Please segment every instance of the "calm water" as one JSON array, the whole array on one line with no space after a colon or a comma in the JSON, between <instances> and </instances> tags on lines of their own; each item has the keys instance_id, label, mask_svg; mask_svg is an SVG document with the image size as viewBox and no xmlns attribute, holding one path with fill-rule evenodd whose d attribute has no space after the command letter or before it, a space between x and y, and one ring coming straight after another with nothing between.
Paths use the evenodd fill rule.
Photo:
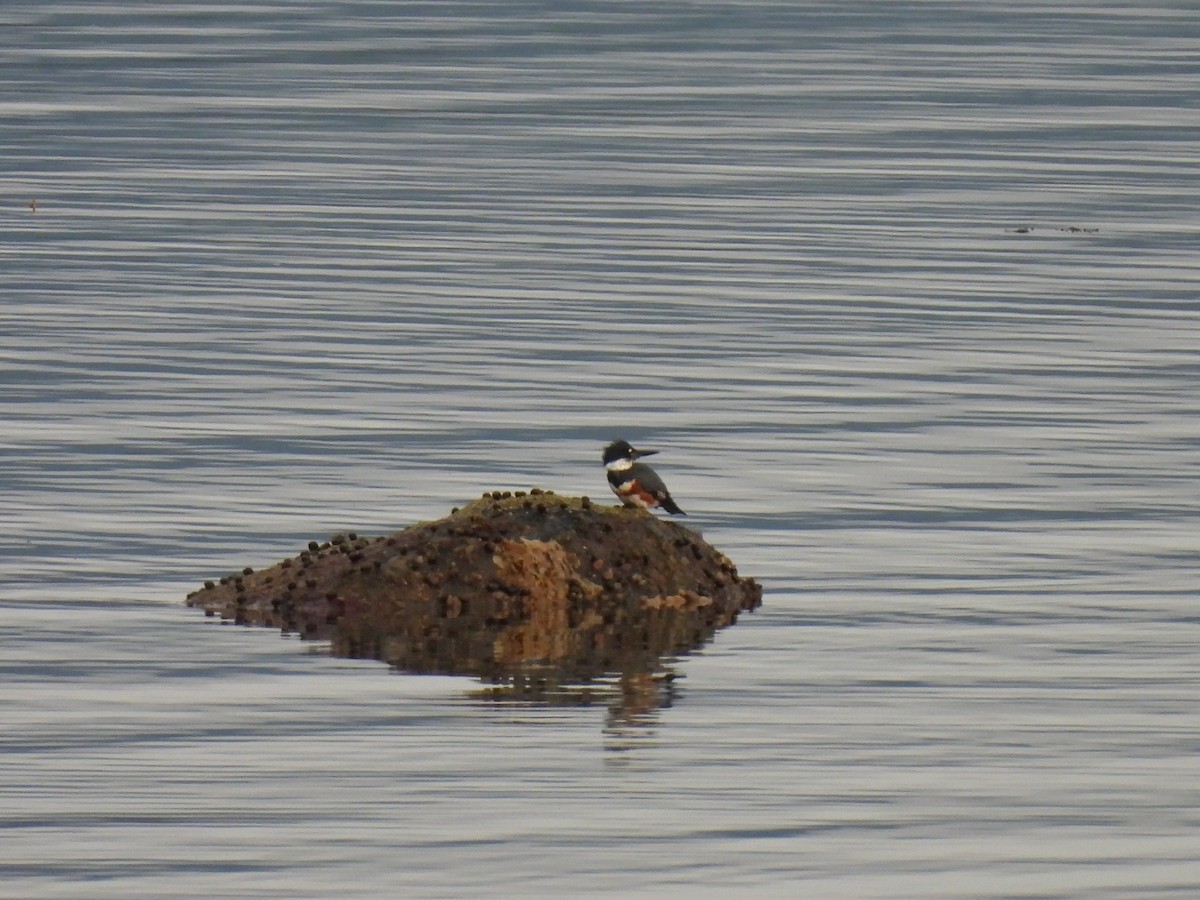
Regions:
<instances>
[{"instance_id":1,"label":"calm water","mask_svg":"<svg viewBox=\"0 0 1200 900\"><path fill-rule=\"evenodd\" d=\"M758 3L98 4L10 2L0 14L0 710L0 895L25 898L713 895L951 898L1194 897L1200 890L1200 543L1200 178L1200 23L1191 4ZM696 528L766 586L765 605L695 656L668 662L672 687L599 683L589 705L496 703L474 681L396 673L264 631L219 626L180 603L204 578L273 561L339 529L375 535L442 514L487 489L542 488L604 496L599 446L616 435L662 449L660 469Z\"/></svg>"}]
</instances>

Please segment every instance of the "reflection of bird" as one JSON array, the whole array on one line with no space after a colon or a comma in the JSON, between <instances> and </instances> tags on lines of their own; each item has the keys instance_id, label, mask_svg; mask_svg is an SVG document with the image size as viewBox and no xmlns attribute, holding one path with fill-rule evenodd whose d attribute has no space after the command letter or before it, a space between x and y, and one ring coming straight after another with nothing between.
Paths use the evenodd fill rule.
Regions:
<instances>
[{"instance_id":1,"label":"reflection of bird","mask_svg":"<svg viewBox=\"0 0 1200 900\"><path fill-rule=\"evenodd\" d=\"M613 491L625 505L646 508L660 507L671 514L686 515L673 501L665 484L652 468L645 464L636 462L638 458L654 454L658 452L637 450L624 440L617 440L608 445L603 452L603 462L607 472L607 479Z\"/></svg>"}]
</instances>

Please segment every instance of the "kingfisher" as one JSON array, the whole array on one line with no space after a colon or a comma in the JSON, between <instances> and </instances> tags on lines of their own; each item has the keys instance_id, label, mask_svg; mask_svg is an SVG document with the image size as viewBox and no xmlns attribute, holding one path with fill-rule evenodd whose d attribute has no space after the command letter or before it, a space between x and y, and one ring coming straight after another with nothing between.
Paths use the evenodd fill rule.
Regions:
<instances>
[{"instance_id":1,"label":"kingfisher","mask_svg":"<svg viewBox=\"0 0 1200 900\"><path fill-rule=\"evenodd\" d=\"M603 463L607 471L607 477L610 487L626 506L638 506L644 508L660 507L673 515L687 515L674 502L664 482L650 466L635 461L641 457L652 455L658 452L653 450L638 450L624 440L618 440L609 444L603 451Z\"/></svg>"}]
</instances>

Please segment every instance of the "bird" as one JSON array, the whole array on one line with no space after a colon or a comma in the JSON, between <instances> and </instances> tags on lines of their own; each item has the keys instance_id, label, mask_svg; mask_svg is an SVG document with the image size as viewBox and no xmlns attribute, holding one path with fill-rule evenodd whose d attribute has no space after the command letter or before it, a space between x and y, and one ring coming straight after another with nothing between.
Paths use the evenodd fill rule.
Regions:
<instances>
[{"instance_id":1,"label":"bird","mask_svg":"<svg viewBox=\"0 0 1200 900\"><path fill-rule=\"evenodd\" d=\"M610 487L624 505L645 508L661 508L673 515L687 515L673 500L664 482L650 466L635 461L641 457L652 455L658 452L653 450L637 450L625 440L616 440L605 447L602 457Z\"/></svg>"}]
</instances>

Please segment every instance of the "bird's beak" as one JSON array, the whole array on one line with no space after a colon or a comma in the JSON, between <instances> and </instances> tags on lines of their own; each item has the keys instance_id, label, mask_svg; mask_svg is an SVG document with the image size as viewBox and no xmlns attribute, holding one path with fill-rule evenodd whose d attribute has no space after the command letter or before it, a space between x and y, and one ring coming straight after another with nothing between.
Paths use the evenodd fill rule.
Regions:
<instances>
[{"instance_id":1,"label":"bird's beak","mask_svg":"<svg viewBox=\"0 0 1200 900\"><path fill-rule=\"evenodd\" d=\"M636 450L634 453L634 458L638 458L646 456L653 455L659 452L655 450Z\"/></svg>"}]
</instances>

